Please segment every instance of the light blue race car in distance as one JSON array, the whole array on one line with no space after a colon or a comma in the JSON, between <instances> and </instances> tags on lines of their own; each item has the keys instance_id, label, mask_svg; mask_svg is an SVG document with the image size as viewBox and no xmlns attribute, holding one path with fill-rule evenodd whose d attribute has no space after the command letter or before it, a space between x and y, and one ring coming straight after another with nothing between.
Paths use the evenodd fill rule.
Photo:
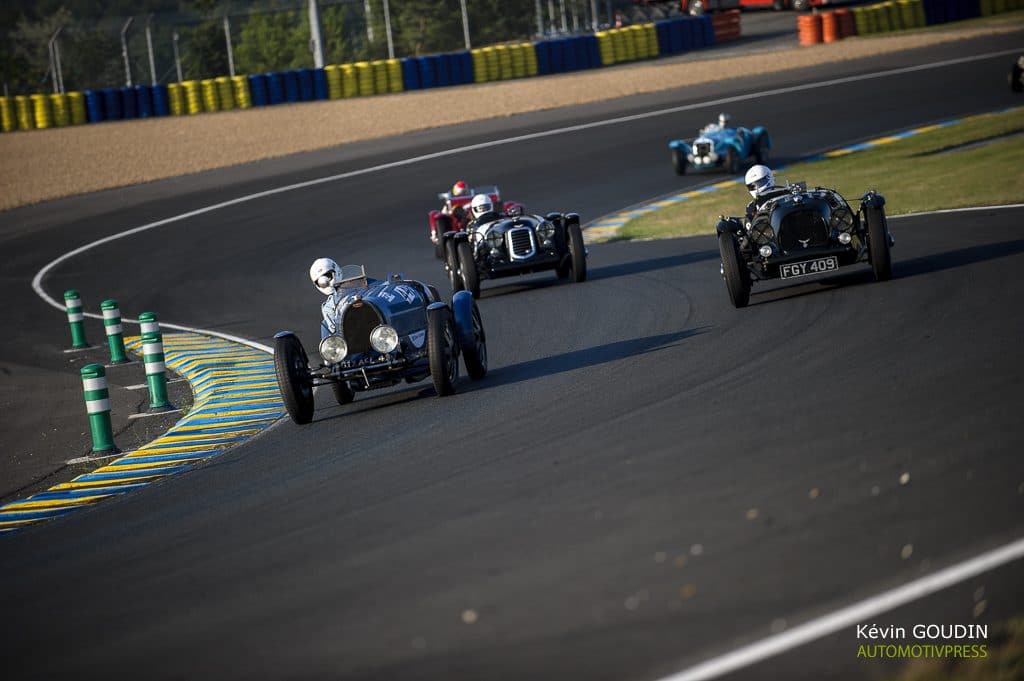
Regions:
<instances>
[{"instance_id":1,"label":"light blue race car in distance","mask_svg":"<svg viewBox=\"0 0 1024 681\"><path fill-rule=\"evenodd\" d=\"M677 175L684 175L689 168L698 169L721 168L729 174L736 175L740 173L745 163L766 164L771 146L770 136L764 127L756 127L752 129L732 126L729 114L719 114L718 122L709 124L700 130L697 137L691 141L679 139L669 142L673 166Z\"/></svg>"}]
</instances>

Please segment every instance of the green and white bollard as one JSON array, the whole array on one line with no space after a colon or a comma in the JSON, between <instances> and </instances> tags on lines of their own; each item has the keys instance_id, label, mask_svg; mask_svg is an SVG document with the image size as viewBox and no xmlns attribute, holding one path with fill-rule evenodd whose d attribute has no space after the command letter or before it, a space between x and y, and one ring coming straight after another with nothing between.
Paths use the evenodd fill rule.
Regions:
<instances>
[{"instance_id":1,"label":"green and white bollard","mask_svg":"<svg viewBox=\"0 0 1024 681\"><path fill-rule=\"evenodd\" d=\"M84 396L91 428L94 452L106 452L117 451L113 438L110 410L109 391L104 366L97 364L89 364L81 368L81 374L83 382Z\"/></svg>"},{"instance_id":2,"label":"green and white bollard","mask_svg":"<svg viewBox=\"0 0 1024 681\"><path fill-rule=\"evenodd\" d=\"M77 291L73 290L69 290L64 293L65 302L72 341L72 347L75 349L83 349L89 347L85 334L84 323L84 315L82 311L82 305L80 297Z\"/></svg>"},{"instance_id":3,"label":"green and white bollard","mask_svg":"<svg viewBox=\"0 0 1024 681\"><path fill-rule=\"evenodd\" d=\"M102 302L101 306L104 325L111 356L110 364L118 364L131 362L126 355L123 338L123 330L120 311L116 300L110 299Z\"/></svg>"},{"instance_id":4,"label":"green and white bollard","mask_svg":"<svg viewBox=\"0 0 1024 681\"><path fill-rule=\"evenodd\" d=\"M160 333L160 327L155 313L149 312L144 312L140 314L138 319L141 327L140 334L153 333Z\"/></svg>"},{"instance_id":5,"label":"green and white bollard","mask_svg":"<svg viewBox=\"0 0 1024 681\"><path fill-rule=\"evenodd\" d=\"M172 407L167 394L164 357L162 341L162 334L151 332L142 334L143 357L150 399L150 410L164 410Z\"/></svg>"}]
</instances>

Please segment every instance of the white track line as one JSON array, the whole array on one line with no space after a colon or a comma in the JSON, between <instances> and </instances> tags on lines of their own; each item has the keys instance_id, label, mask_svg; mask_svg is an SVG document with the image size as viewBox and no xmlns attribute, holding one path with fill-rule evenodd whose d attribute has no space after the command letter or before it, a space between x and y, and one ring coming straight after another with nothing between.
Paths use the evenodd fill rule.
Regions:
<instances>
[{"instance_id":1,"label":"white track line","mask_svg":"<svg viewBox=\"0 0 1024 681\"><path fill-rule=\"evenodd\" d=\"M786 632L768 637L661 679L658 681L703 681L716 678L759 662L859 623L865 624L877 615L927 596L983 573L1020 559L1024 557L1024 537L1015 541L929 575L804 623Z\"/></svg>"},{"instance_id":2,"label":"white track line","mask_svg":"<svg viewBox=\"0 0 1024 681\"><path fill-rule=\"evenodd\" d=\"M45 276L62 262L101 245L145 231L265 197L448 156L499 146L709 107L801 91L945 67L1019 53L1019 49L1001 51L874 73L840 78L713 100L479 143L283 186L235 198L140 226L99 239L59 256L39 270L32 282L33 289L46 303L63 312L66 306L48 295L41 285ZM1024 538L931 575L804 624L788 632L771 637L710 660L660 681L697 681L714 678L814 640L855 622L930 594L966 579L1024 556ZM273 350L268 346L240 337L213 331L161 322L162 327L209 335L240 343L271 354ZM1011 206L982 207L934 211L940 213L1023 206L1015 203ZM84 313L91 318L102 319L102 314ZM123 322L138 324L135 319L122 319Z\"/></svg>"},{"instance_id":3,"label":"white track line","mask_svg":"<svg viewBox=\"0 0 1024 681\"><path fill-rule=\"evenodd\" d=\"M940 68L1019 53L1020 49L1006 50L872 73L845 77L723 98L571 126L463 146L279 187L246 195L129 229L94 241L63 254L43 267L33 278L32 287L45 302L64 312L64 305L46 293L41 284L46 275L62 262L103 244L145 231L266 197L354 177L478 150L651 118L687 111L796 92ZM227 334L160 322L163 327L210 335L236 342L270 353L272 349L268 346ZM91 318L102 318L94 313L84 313ZM138 324L137 320L123 319L122 321Z\"/></svg>"}]
</instances>

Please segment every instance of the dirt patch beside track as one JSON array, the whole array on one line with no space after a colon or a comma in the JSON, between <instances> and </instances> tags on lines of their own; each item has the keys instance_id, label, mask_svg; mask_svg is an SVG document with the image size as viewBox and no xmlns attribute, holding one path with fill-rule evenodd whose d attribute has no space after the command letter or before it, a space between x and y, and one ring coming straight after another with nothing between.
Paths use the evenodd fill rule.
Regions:
<instances>
[{"instance_id":1,"label":"dirt patch beside track","mask_svg":"<svg viewBox=\"0 0 1024 681\"><path fill-rule=\"evenodd\" d=\"M849 60L1018 30L1019 25L985 26L847 40L834 44L772 52L769 60L759 53L712 60L674 59L550 77L526 79L462 87L475 87L474 100L487 102L486 110L451 106L452 88L357 99L325 101L192 117L173 117L0 135L0 210L65 196L118 187L434 127L658 91L722 80L724 75L747 76Z\"/></svg>"}]
</instances>

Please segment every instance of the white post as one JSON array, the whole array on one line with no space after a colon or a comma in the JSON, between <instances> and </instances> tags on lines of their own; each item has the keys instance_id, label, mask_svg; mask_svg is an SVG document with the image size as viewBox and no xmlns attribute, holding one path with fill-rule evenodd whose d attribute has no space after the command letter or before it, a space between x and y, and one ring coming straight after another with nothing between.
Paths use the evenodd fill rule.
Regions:
<instances>
[{"instance_id":1,"label":"white post","mask_svg":"<svg viewBox=\"0 0 1024 681\"><path fill-rule=\"evenodd\" d=\"M311 41L311 47L314 59L314 67L319 68L324 68L324 57L320 23L317 0L308 0L308 13Z\"/></svg>"},{"instance_id":2,"label":"white post","mask_svg":"<svg viewBox=\"0 0 1024 681\"><path fill-rule=\"evenodd\" d=\"M599 28L599 22L597 4L597 0L591 0L590 7L591 5L591 16L592 30L596 32Z\"/></svg>"},{"instance_id":3,"label":"white post","mask_svg":"<svg viewBox=\"0 0 1024 681\"><path fill-rule=\"evenodd\" d=\"M368 43L372 44L374 41L374 35L372 23L372 17L370 0L364 0L364 13L366 22Z\"/></svg>"},{"instance_id":4,"label":"white post","mask_svg":"<svg viewBox=\"0 0 1024 681\"><path fill-rule=\"evenodd\" d=\"M548 0L548 14L550 31L553 33L555 32L555 28L556 22L555 13L554 0Z\"/></svg>"},{"instance_id":5,"label":"white post","mask_svg":"<svg viewBox=\"0 0 1024 681\"><path fill-rule=\"evenodd\" d=\"M229 70L229 75L233 78L235 75L235 69L233 57L233 51L230 33L230 24L227 12L225 11L223 22L228 60Z\"/></svg>"},{"instance_id":6,"label":"white post","mask_svg":"<svg viewBox=\"0 0 1024 681\"><path fill-rule=\"evenodd\" d=\"M565 34L568 30L567 19L565 3L565 0L559 0L560 8L561 30Z\"/></svg>"},{"instance_id":7,"label":"white post","mask_svg":"<svg viewBox=\"0 0 1024 681\"><path fill-rule=\"evenodd\" d=\"M123 26L120 33L122 49L122 54L125 68L126 80L126 85L131 88L132 85L132 77L128 50L127 35L129 29L133 21L133 17L129 17Z\"/></svg>"},{"instance_id":8,"label":"white post","mask_svg":"<svg viewBox=\"0 0 1024 681\"><path fill-rule=\"evenodd\" d=\"M471 50L471 45L468 21L468 16L466 0L461 0L461 9L463 29L464 34L465 50Z\"/></svg>"},{"instance_id":9,"label":"white post","mask_svg":"<svg viewBox=\"0 0 1024 681\"><path fill-rule=\"evenodd\" d=\"M543 36L544 34L543 12L542 7L541 0L536 0L535 4L536 12L537 30L538 36Z\"/></svg>"},{"instance_id":10,"label":"white post","mask_svg":"<svg viewBox=\"0 0 1024 681\"><path fill-rule=\"evenodd\" d=\"M389 59L394 59L394 51L392 33L390 19L389 4L388 0L383 0L383 7L385 23L385 27L388 49Z\"/></svg>"},{"instance_id":11,"label":"white post","mask_svg":"<svg viewBox=\"0 0 1024 681\"><path fill-rule=\"evenodd\" d=\"M177 31L173 31L172 38L173 50L177 75L177 82L180 83L183 81L183 76L180 56L178 44L179 42L179 35Z\"/></svg>"},{"instance_id":12,"label":"white post","mask_svg":"<svg viewBox=\"0 0 1024 681\"><path fill-rule=\"evenodd\" d=\"M578 0L571 0L571 8L572 18L573 32L579 32L580 23L579 18L579 11Z\"/></svg>"},{"instance_id":13,"label":"white post","mask_svg":"<svg viewBox=\"0 0 1024 681\"><path fill-rule=\"evenodd\" d=\"M154 52L153 48L151 26L153 16L151 13L147 19L146 30L146 37L152 85L157 85L157 80L155 68Z\"/></svg>"},{"instance_id":14,"label":"white post","mask_svg":"<svg viewBox=\"0 0 1024 681\"><path fill-rule=\"evenodd\" d=\"M58 86L61 94L65 94L65 88L63 80L62 68L60 52L60 45L59 41L54 41L54 57L56 69Z\"/></svg>"}]
</instances>

